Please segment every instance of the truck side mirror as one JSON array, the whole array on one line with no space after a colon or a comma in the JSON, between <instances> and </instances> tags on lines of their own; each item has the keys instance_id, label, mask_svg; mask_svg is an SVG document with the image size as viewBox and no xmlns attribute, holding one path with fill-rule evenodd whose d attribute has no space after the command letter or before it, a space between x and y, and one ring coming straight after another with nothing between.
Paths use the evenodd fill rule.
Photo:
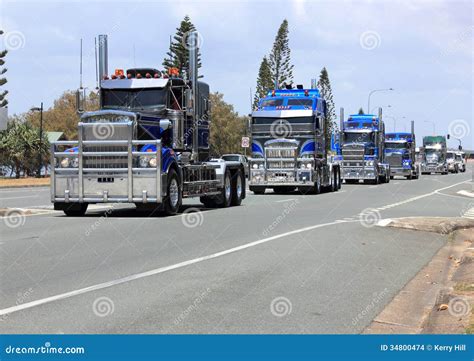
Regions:
<instances>
[{"instance_id":1,"label":"truck side mirror","mask_svg":"<svg viewBox=\"0 0 474 361\"><path fill-rule=\"evenodd\" d=\"M193 103L192 90L190 89L186 89L185 92L185 105L187 110L194 108L193 107Z\"/></svg>"},{"instance_id":2,"label":"truck side mirror","mask_svg":"<svg viewBox=\"0 0 474 361\"><path fill-rule=\"evenodd\" d=\"M460 144L458 147L458 150L462 151L460 150L462 150L462 146Z\"/></svg>"},{"instance_id":3,"label":"truck side mirror","mask_svg":"<svg viewBox=\"0 0 474 361\"><path fill-rule=\"evenodd\" d=\"M76 111L79 115L80 114L84 113L84 91L80 89L79 88L76 92Z\"/></svg>"},{"instance_id":4,"label":"truck side mirror","mask_svg":"<svg viewBox=\"0 0 474 361\"><path fill-rule=\"evenodd\" d=\"M450 138L450 134L447 134L447 138L449 141Z\"/></svg>"}]
</instances>

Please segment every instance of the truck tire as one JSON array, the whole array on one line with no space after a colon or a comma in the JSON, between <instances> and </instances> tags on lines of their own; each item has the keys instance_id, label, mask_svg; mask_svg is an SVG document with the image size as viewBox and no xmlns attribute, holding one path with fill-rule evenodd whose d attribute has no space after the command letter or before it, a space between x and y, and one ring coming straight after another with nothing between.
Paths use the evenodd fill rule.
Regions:
<instances>
[{"instance_id":1,"label":"truck tire","mask_svg":"<svg viewBox=\"0 0 474 361\"><path fill-rule=\"evenodd\" d=\"M337 179L337 170L335 169L333 169L333 171L331 175L331 183L329 188L331 192L334 192L338 190Z\"/></svg>"},{"instance_id":2,"label":"truck tire","mask_svg":"<svg viewBox=\"0 0 474 361\"><path fill-rule=\"evenodd\" d=\"M182 203L182 195L181 188L178 175L174 169L170 169L168 173L167 182L167 194L163 201L162 206L162 211L159 213L163 213L165 215L172 215L177 214Z\"/></svg>"},{"instance_id":3,"label":"truck tire","mask_svg":"<svg viewBox=\"0 0 474 361\"><path fill-rule=\"evenodd\" d=\"M288 186L278 186L273 188L274 193L279 194L286 194L292 192L296 189L296 187Z\"/></svg>"},{"instance_id":4,"label":"truck tire","mask_svg":"<svg viewBox=\"0 0 474 361\"><path fill-rule=\"evenodd\" d=\"M242 198L245 190L244 188L245 182L244 178L245 176L240 169L238 170L237 170L232 179L232 196L231 205L234 206L240 206L243 198Z\"/></svg>"},{"instance_id":5,"label":"truck tire","mask_svg":"<svg viewBox=\"0 0 474 361\"><path fill-rule=\"evenodd\" d=\"M79 217L84 216L86 212L88 207L88 203L72 203L74 204L70 204L70 206L64 206L63 211L67 217Z\"/></svg>"},{"instance_id":6,"label":"truck tire","mask_svg":"<svg viewBox=\"0 0 474 361\"><path fill-rule=\"evenodd\" d=\"M342 185L342 181L341 177L340 168L338 168L337 171L338 188L338 190L341 189Z\"/></svg>"},{"instance_id":7,"label":"truck tire","mask_svg":"<svg viewBox=\"0 0 474 361\"><path fill-rule=\"evenodd\" d=\"M316 178L316 181L314 185L314 193L316 194L320 194L321 192L322 187L321 184L321 172L322 171L318 170Z\"/></svg>"},{"instance_id":8,"label":"truck tire","mask_svg":"<svg viewBox=\"0 0 474 361\"><path fill-rule=\"evenodd\" d=\"M231 175L229 169L226 169L224 176L224 182L223 187L220 194L215 195L211 196L201 197L200 200L206 208L225 208L231 206L233 196L232 183Z\"/></svg>"},{"instance_id":9,"label":"truck tire","mask_svg":"<svg viewBox=\"0 0 474 361\"><path fill-rule=\"evenodd\" d=\"M265 187L249 187L250 191L251 191L256 195L261 195L265 193Z\"/></svg>"}]
</instances>

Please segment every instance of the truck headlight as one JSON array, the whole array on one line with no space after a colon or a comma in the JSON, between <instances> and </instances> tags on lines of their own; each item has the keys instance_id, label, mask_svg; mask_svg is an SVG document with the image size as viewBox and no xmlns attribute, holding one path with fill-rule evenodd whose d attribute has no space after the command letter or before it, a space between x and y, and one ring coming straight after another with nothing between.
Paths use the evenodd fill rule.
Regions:
<instances>
[{"instance_id":1,"label":"truck headlight","mask_svg":"<svg viewBox=\"0 0 474 361\"><path fill-rule=\"evenodd\" d=\"M155 168L157 165L157 161L156 157L153 157L149 160L148 165L151 167Z\"/></svg>"},{"instance_id":2,"label":"truck headlight","mask_svg":"<svg viewBox=\"0 0 474 361\"><path fill-rule=\"evenodd\" d=\"M372 161L368 161L367 164L367 166L373 166L374 164L374 162Z\"/></svg>"},{"instance_id":3,"label":"truck headlight","mask_svg":"<svg viewBox=\"0 0 474 361\"><path fill-rule=\"evenodd\" d=\"M145 168L152 167L152 168L157 166L157 161L156 156L141 156L139 159L139 164L140 168Z\"/></svg>"},{"instance_id":4,"label":"truck headlight","mask_svg":"<svg viewBox=\"0 0 474 361\"><path fill-rule=\"evenodd\" d=\"M78 162L79 164L78 157L75 157L71 159L70 162L70 166L74 168L78 168Z\"/></svg>"},{"instance_id":5,"label":"truck headlight","mask_svg":"<svg viewBox=\"0 0 474 361\"><path fill-rule=\"evenodd\" d=\"M69 157L64 157L60 162L61 169L62 168L68 168L70 165L70 161Z\"/></svg>"},{"instance_id":6,"label":"truck headlight","mask_svg":"<svg viewBox=\"0 0 474 361\"><path fill-rule=\"evenodd\" d=\"M253 169L258 169L258 166L255 162L252 166Z\"/></svg>"},{"instance_id":7,"label":"truck headlight","mask_svg":"<svg viewBox=\"0 0 474 361\"><path fill-rule=\"evenodd\" d=\"M307 164L306 165L307 170L308 169L312 169L312 165L313 164L309 163Z\"/></svg>"}]
</instances>

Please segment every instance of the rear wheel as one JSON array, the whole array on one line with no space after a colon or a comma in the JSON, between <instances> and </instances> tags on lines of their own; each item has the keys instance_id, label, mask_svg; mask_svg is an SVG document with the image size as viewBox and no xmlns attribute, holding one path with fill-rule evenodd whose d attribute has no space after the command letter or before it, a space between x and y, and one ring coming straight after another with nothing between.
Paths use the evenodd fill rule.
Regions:
<instances>
[{"instance_id":1,"label":"rear wheel","mask_svg":"<svg viewBox=\"0 0 474 361\"><path fill-rule=\"evenodd\" d=\"M66 216L71 216L75 217L84 216L86 212L88 207L88 203L74 203L69 206L65 206L65 208L63 208L63 212L64 212Z\"/></svg>"},{"instance_id":2,"label":"rear wheel","mask_svg":"<svg viewBox=\"0 0 474 361\"><path fill-rule=\"evenodd\" d=\"M265 193L265 188L263 187L250 187L250 191L251 191L256 195L261 195Z\"/></svg>"}]
</instances>

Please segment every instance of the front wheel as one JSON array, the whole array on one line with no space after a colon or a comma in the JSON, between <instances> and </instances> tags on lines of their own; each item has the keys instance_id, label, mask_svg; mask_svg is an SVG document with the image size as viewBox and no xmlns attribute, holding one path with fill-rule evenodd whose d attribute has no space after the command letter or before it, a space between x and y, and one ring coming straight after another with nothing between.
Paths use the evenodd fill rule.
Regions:
<instances>
[{"instance_id":1,"label":"front wheel","mask_svg":"<svg viewBox=\"0 0 474 361\"><path fill-rule=\"evenodd\" d=\"M75 203L70 205L70 207L64 208L63 211L67 217L68 216L77 217L84 216L86 212L88 207L88 203Z\"/></svg>"},{"instance_id":2,"label":"front wheel","mask_svg":"<svg viewBox=\"0 0 474 361\"><path fill-rule=\"evenodd\" d=\"M181 189L178 176L174 169L170 169L168 173L167 194L163 202L163 213L167 215L173 215L178 212L182 202L182 196Z\"/></svg>"}]
</instances>

